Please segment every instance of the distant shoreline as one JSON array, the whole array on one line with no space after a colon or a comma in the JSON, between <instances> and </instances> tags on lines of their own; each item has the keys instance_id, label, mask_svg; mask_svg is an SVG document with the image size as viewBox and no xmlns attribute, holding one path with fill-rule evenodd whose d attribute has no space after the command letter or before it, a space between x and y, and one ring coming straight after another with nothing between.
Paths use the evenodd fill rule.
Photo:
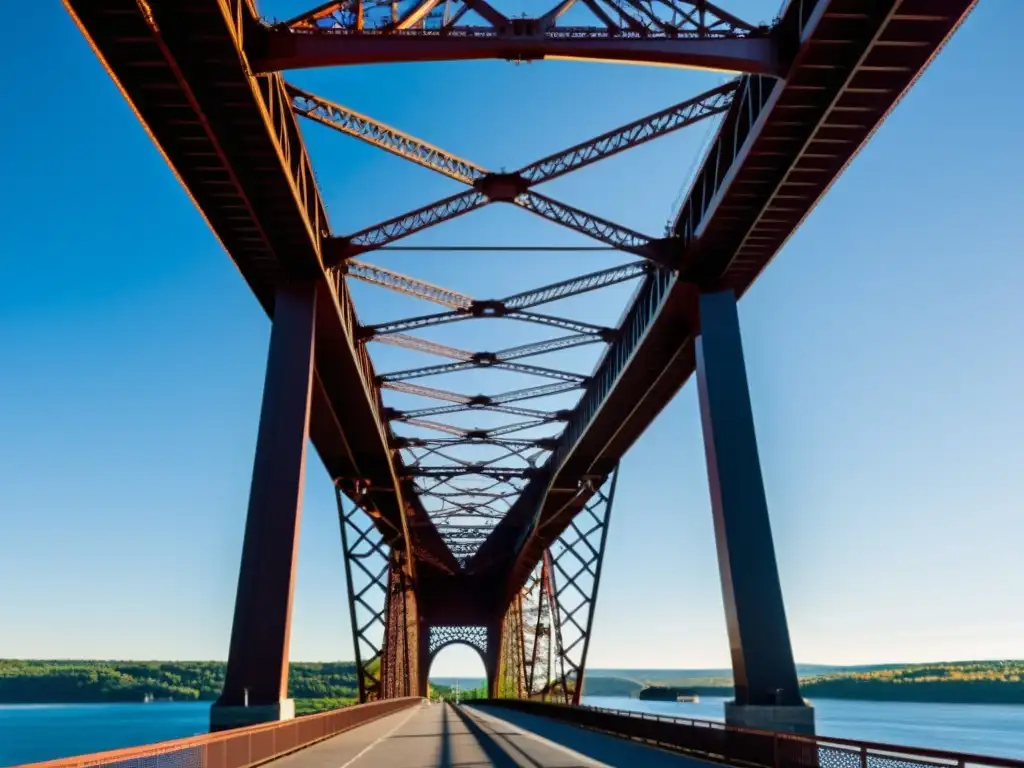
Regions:
<instances>
[{"instance_id":1,"label":"distant shoreline","mask_svg":"<svg viewBox=\"0 0 1024 768\"><path fill-rule=\"evenodd\" d=\"M919 692L908 690L904 696L893 696L889 690L870 691L860 690L849 694L837 692L816 692L806 686L802 686L801 691L805 699L812 703L816 700L832 700L929 704L988 705L1005 705L1024 706L1024 691L1015 696L1000 698L996 697L947 695L933 697L921 696ZM700 697L715 697L730 698L734 696L734 689L730 687L691 687ZM616 699L627 698L639 700L637 695L627 696L618 694L588 693L585 688L583 696L596 699L603 698Z\"/></svg>"},{"instance_id":2,"label":"distant shoreline","mask_svg":"<svg viewBox=\"0 0 1024 768\"><path fill-rule=\"evenodd\" d=\"M161 701L214 701L223 687L225 664L221 662L168 662L0 660L0 704L101 704L142 702L146 697ZM971 661L940 664L887 665L853 668L800 665L802 695L809 700L822 699L916 703L1024 705L1024 661ZM674 686L694 690L699 696L733 696L732 680L720 674L729 670L593 670L584 677L584 697L638 697L640 691L649 686ZM289 697L323 707L354 701L358 695L355 665L351 662L290 664ZM443 686L444 677L437 677L433 684Z\"/></svg>"},{"instance_id":3,"label":"distant shoreline","mask_svg":"<svg viewBox=\"0 0 1024 768\"><path fill-rule=\"evenodd\" d=\"M876 665L868 667L831 668L820 665L798 665L802 695L808 699L823 699L920 703L1024 705L1024 661L977 661L908 665ZM637 698L640 691L647 687L674 686L695 689L698 695L731 697L734 692L728 670L594 670L585 676L583 695L588 696Z\"/></svg>"}]
</instances>

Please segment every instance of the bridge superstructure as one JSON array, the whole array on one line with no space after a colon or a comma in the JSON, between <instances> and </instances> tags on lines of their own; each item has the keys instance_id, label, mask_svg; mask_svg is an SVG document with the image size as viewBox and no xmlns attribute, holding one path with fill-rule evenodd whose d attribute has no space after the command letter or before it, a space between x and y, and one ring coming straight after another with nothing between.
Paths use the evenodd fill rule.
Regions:
<instances>
[{"instance_id":1,"label":"bridge superstructure","mask_svg":"<svg viewBox=\"0 0 1024 768\"><path fill-rule=\"evenodd\" d=\"M424 695L430 660L447 642L466 642L481 651L492 696L579 701L619 460L690 377L696 372L736 693L728 722L807 732L814 717L800 696L775 559L747 387L736 304L972 9L975 0L791 0L770 24L751 24L708 0L562 0L536 19L506 16L485 0L339 0L283 21L262 19L250 0L64 0L65 5L273 322L225 688L213 714L215 728L290 717L286 668L307 436L336 485L362 701ZM515 61L568 58L711 68L737 73L729 82L511 172L490 170L287 82L287 70L325 66L489 58ZM373 264L370 254L425 229L496 203L516 206L630 256L621 265L509 295L473 297ZM711 118L719 125L678 213L665 235L642 234L539 192L539 185L658 137ZM315 122L445 175L462 188L443 199L351 233L331 229L299 122ZM502 349L466 350L426 340L416 329L496 318L523 321L549 334L536 342ZM637 287L618 327L604 327L557 315L547 304L628 281ZM439 311L373 325L361 324L352 299L356 281L430 301ZM536 386L491 394L462 393L416 383L417 379L485 367L536 377ZM380 343L425 354L445 362L392 372L376 371L369 350ZM528 361L587 344L604 349L593 371L573 371ZM504 418L496 428L464 428L454 417L466 413ZM400 409L390 404L393 392L426 399L424 408Z\"/></svg>"}]
</instances>

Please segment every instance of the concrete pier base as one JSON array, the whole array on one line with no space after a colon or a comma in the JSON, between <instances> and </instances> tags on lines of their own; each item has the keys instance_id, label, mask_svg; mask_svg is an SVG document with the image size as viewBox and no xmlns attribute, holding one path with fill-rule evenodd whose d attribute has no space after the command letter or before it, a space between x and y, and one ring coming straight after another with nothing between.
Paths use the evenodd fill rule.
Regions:
<instances>
[{"instance_id":1,"label":"concrete pier base","mask_svg":"<svg viewBox=\"0 0 1024 768\"><path fill-rule=\"evenodd\" d=\"M815 728L814 708L810 705L798 706L774 706L738 705L733 701L727 701L725 705L725 719L727 725L739 727L805 735L815 735Z\"/></svg>"},{"instance_id":2,"label":"concrete pier base","mask_svg":"<svg viewBox=\"0 0 1024 768\"><path fill-rule=\"evenodd\" d=\"M214 705L211 709L211 719L210 728L211 732L220 731L254 725L263 723L289 720L295 718L295 705L293 699L284 699L275 704L255 706L232 706Z\"/></svg>"}]
</instances>

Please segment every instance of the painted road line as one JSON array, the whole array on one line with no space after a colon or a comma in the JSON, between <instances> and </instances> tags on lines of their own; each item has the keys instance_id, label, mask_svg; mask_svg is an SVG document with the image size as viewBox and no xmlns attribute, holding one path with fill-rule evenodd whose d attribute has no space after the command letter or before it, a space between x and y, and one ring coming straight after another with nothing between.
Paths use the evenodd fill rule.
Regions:
<instances>
[{"instance_id":1,"label":"painted road line","mask_svg":"<svg viewBox=\"0 0 1024 768\"><path fill-rule=\"evenodd\" d=\"M383 741L388 738L401 728L419 711L420 707L413 707L407 716L393 728L369 744L353 757L338 768L348 768L363 756Z\"/></svg>"}]
</instances>

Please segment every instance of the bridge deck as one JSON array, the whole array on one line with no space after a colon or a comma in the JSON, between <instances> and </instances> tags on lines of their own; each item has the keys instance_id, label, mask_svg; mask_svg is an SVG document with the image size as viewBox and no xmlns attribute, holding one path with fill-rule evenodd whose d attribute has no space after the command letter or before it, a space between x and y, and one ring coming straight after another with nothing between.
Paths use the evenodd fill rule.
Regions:
<instances>
[{"instance_id":1,"label":"bridge deck","mask_svg":"<svg viewBox=\"0 0 1024 768\"><path fill-rule=\"evenodd\" d=\"M424 704L382 718L270 763L275 768L368 768L375 765L397 768L509 768L516 766L535 768L558 768L602 766L629 766L694 768L707 764L640 744L535 716L510 711L485 711L481 708L459 707L443 704L428 705Z\"/></svg>"}]
</instances>

